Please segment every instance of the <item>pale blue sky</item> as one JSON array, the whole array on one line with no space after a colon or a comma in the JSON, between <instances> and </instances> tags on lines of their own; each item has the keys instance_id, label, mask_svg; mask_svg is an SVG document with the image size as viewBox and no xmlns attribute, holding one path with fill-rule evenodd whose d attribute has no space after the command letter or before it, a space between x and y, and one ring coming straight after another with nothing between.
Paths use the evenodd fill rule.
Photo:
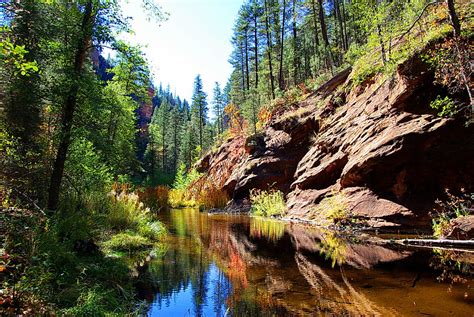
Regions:
<instances>
[{"instance_id":1,"label":"pale blue sky","mask_svg":"<svg viewBox=\"0 0 474 317\"><path fill-rule=\"evenodd\" d=\"M155 84L163 83L164 88L169 84L173 93L190 101L192 93L194 79L197 74L201 74L205 90L211 99L215 80L224 86L231 72L231 67L228 61L232 48L230 43L233 25L239 8L243 2L242 0L157 0L165 12L170 13L169 19L158 26L156 22L148 22L139 4L142 0L130 0L122 6L124 15L132 17L131 25L135 35L126 35L126 39L134 44L141 44L147 46L144 50L151 65Z\"/></svg>"}]
</instances>

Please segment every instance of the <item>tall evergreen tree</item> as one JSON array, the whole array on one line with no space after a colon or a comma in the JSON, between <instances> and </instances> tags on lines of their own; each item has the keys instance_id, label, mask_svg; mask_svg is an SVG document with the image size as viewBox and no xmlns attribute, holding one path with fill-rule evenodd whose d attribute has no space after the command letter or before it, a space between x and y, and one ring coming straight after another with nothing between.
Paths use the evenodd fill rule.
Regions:
<instances>
[{"instance_id":1,"label":"tall evergreen tree","mask_svg":"<svg viewBox=\"0 0 474 317\"><path fill-rule=\"evenodd\" d=\"M217 134L222 134L224 129L223 118L224 106L224 96L221 90L220 86L218 82L216 82L215 85L213 92L213 102L212 100L213 109L216 119Z\"/></svg>"},{"instance_id":2,"label":"tall evergreen tree","mask_svg":"<svg viewBox=\"0 0 474 317\"><path fill-rule=\"evenodd\" d=\"M204 92L203 87L201 76L197 75L194 82L194 86L192 99L191 110L191 115L193 131L193 136L197 141L200 148L199 150L200 152L206 149L208 145L205 139L205 129L207 122L208 105L207 104L207 94Z\"/></svg>"}]
</instances>

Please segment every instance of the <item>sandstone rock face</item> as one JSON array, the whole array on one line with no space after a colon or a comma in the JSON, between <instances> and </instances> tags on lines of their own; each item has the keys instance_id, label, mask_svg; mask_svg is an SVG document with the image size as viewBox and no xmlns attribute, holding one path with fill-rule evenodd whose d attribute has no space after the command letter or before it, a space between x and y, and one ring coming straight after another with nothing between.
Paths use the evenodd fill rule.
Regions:
<instances>
[{"instance_id":1,"label":"sandstone rock face","mask_svg":"<svg viewBox=\"0 0 474 317\"><path fill-rule=\"evenodd\" d=\"M452 220L450 223L451 228L450 232L445 237L449 239L464 240L470 240L474 239L474 215L469 216L461 217Z\"/></svg>"},{"instance_id":2,"label":"sandstone rock face","mask_svg":"<svg viewBox=\"0 0 474 317\"><path fill-rule=\"evenodd\" d=\"M265 190L272 188L279 189L288 194L293 179L296 167L298 163L308 150L309 143L308 132L317 130L317 121L311 116L303 118L294 118L296 117L282 118L270 123L266 129L264 134L251 143L257 145L250 147L247 142L246 148L250 155L242 157L241 161L233 170L231 175L224 185L224 189L228 192L230 196L237 200L248 197L250 190L254 188Z\"/></svg>"},{"instance_id":3,"label":"sandstone rock face","mask_svg":"<svg viewBox=\"0 0 474 317\"><path fill-rule=\"evenodd\" d=\"M281 113L270 120L262 134L247 143L247 150L232 167L223 187L236 200L246 198L252 188L262 189L275 188L285 192L289 209L288 218L318 218L314 213L315 207L322 199L338 192L348 209L348 215L363 221L367 226L398 230L430 225L428 213L444 188L473 190L474 169L474 125L466 127L461 119L446 119L438 117L428 105L443 89L433 84L433 76L419 58L413 58L398 67L396 74L388 79L376 78L365 85L352 88L350 72L346 70L336 76L304 101L292 112Z\"/></svg>"}]
</instances>

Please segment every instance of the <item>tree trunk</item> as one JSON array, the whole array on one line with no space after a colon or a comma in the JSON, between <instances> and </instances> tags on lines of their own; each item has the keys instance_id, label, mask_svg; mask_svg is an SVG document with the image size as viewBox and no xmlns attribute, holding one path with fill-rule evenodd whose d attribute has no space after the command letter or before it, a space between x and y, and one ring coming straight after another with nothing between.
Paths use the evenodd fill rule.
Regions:
<instances>
[{"instance_id":1,"label":"tree trunk","mask_svg":"<svg viewBox=\"0 0 474 317\"><path fill-rule=\"evenodd\" d=\"M248 48L248 44L247 27L245 30L245 55L246 73L246 89L249 90L250 88L249 71L249 65Z\"/></svg>"},{"instance_id":2,"label":"tree trunk","mask_svg":"<svg viewBox=\"0 0 474 317\"><path fill-rule=\"evenodd\" d=\"M349 47L349 43L348 38L349 38L347 28L346 18L346 14L345 3L344 5L345 0L343 0L341 1L342 5L342 17L343 21L344 37L346 49L347 51Z\"/></svg>"},{"instance_id":3,"label":"tree trunk","mask_svg":"<svg viewBox=\"0 0 474 317\"><path fill-rule=\"evenodd\" d=\"M325 48L326 57L327 65L328 69L332 70L332 63L331 61L333 60L331 51L329 48L329 44L330 46L327 30L327 26L326 26L324 10L323 5L323 0L318 0L319 8L319 15L321 28L322 36L324 42Z\"/></svg>"},{"instance_id":4,"label":"tree trunk","mask_svg":"<svg viewBox=\"0 0 474 317\"><path fill-rule=\"evenodd\" d=\"M267 0L264 0L265 12L266 35L267 39L267 43L268 47L267 49L269 68L270 75L271 93L272 99L275 99L275 93L274 80L272 62L272 42L270 32L268 17L269 12L268 11L268 7Z\"/></svg>"},{"instance_id":5,"label":"tree trunk","mask_svg":"<svg viewBox=\"0 0 474 317\"><path fill-rule=\"evenodd\" d=\"M378 35L381 48L381 54L383 65L387 64L386 63L386 55L385 48L383 40L381 27L380 24L377 24L377 33Z\"/></svg>"},{"instance_id":6,"label":"tree trunk","mask_svg":"<svg viewBox=\"0 0 474 317\"><path fill-rule=\"evenodd\" d=\"M323 4L323 0L318 0L319 8L319 15L321 28L322 36L325 46L329 46L329 41L328 37L327 28L325 21L325 18Z\"/></svg>"},{"instance_id":7,"label":"tree trunk","mask_svg":"<svg viewBox=\"0 0 474 317\"><path fill-rule=\"evenodd\" d=\"M61 184L63 176L65 163L68 151L71 141L71 133L76 105L77 105L77 96L81 77L86 57L87 48L92 36L93 20L93 10L92 0L89 0L86 5L81 26L81 36L75 53L75 57L73 75L73 81L66 97L65 105L62 116L61 133L61 140L57 152L56 158L53 167L48 194L48 209L52 210L56 210L58 204Z\"/></svg>"},{"instance_id":8,"label":"tree trunk","mask_svg":"<svg viewBox=\"0 0 474 317\"><path fill-rule=\"evenodd\" d=\"M242 43L240 43L241 59L241 63L242 81L242 91L245 91L245 68L244 55L243 48L244 50Z\"/></svg>"},{"instance_id":9,"label":"tree trunk","mask_svg":"<svg viewBox=\"0 0 474 317\"><path fill-rule=\"evenodd\" d=\"M255 9L254 16L254 41L255 47L254 51L255 57L255 88L258 88L258 83L259 79L258 74L258 31L257 26L258 28L257 21L257 13Z\"/></svg>"},{"instance_id":10,"label":"tree trunk","mask_svg":"<svg viewBox=\"0 0 474 317\"><path fill-rule=\"evenodd\" d=\"M343 22L340 7L339 0L335 0L334 2L335 10L337 21L339 25L340 36L341 40L341 45L342 51L346 51L347 50L345 41L345 37L344 33Z\"/></svg>"},{"instance_id":11,"label":"tree trunk","mask_svg":"<svg viewBox=\"0 0 474 317\"><path fill-rule=\"evenodd\" d=\"M297 24L296 17L297 19L296 6L296 0L293 0L293 24L292 28L293 34L293 70L294 84L296 85L298 82L298 63L297 36Z\"/></svg>"},{"instance_id":12,"label":"tree trunk","mask_svg":"<svg viewBox=\"0 0 474 317\"><path fill-rule=\"evenodd\" d=\"M447 0L447 2L448 10L452 26L453 26L454 34L455 38L456 37L460 36L461 32L461 28L460 24L459 19L456 13L454 4L454 0Z\"/></svg>"},{"instance_id":13,"label":"tree trunk","mask_svg":"<svg viewBox=\"0 0 474 317\"><path fill-rule=\"evenodd\" d=\"M284 90L283 68L284 46L285 25L286 15L286 0L283 0L282 24L281 29L281 34L280 53L280 57L279 78L279 84L280 90Z\"/></svg>"},{"instance_id":14,"label":"tree trunk","mask_svg":"<svg viewBox=\"0 0 474 317\"><path fill-rule=\"evenodd\" d=\"M316 7L315 0L311 0L313 17L314 28L315 50L315 55L317 56L318 60L318 65L321 65L320 64L320 58L319 47L320 45L318 33L318 27L317 12ZM319 69L320 66L318 66Z\"/></svg>"},{"instance_id":15,"label":"tree trunk","mask_svg":"<svg viewBox=\"0 0 474 317\"><path fill-rule=\"evenodd\" d=\"M315 0L312 0L311 3L312 3L313 19L314 25L314 29L315 43L318 48L320 44L320 42L319 44L318 28L317 14L316 9ZM318 51L316 48L316 52Z\"/></svg>"}]
</instances>

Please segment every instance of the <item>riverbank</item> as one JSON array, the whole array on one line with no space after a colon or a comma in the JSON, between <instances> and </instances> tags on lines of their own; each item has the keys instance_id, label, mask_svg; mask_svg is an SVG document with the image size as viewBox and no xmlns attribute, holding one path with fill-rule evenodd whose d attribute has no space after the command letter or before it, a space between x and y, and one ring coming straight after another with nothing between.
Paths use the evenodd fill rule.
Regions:
<instances>
[{"instance_id":1,"label":"riverbank","mask_svg":"<svg viewBox=\"0 0 474 317\"><path fill-rule=\"evenodd\" d=\"M124 191L116 192L112 191L109 195L95 193L91 196L67 197L56 214L47 216L39 212L15 208L2 209L0 214L2 226L2 245L0 263L2 278L2 292L0 296L0 311L6 315L41 315L60 314L82 316L124 315L141 311L135 287L139 275L134 273L145 258L161 256L165 252L163 240L166 235L166 229L151 212L139 202L137 196L130 192Z\"/></svg>"},{"instance_id":2,"label":"riverbank","mask_svg":"<svg viewBox=\"0 0 474 317\"><path fill-rule=\"evenodd\" d=\"M470 218L463 222L461 217L453 221L454 225L449 230L458 234L450 235L449 239L436 238L432 234L431 228L424 231L411 229L412 230L381 230L355 223L354 222L349 225L329 223L323 224L319 221L313 221L308 219L291 217L269 217L268 219L287 223L308 225L315 228L334 231L347 236L356 236L362 239L377 235L382 234L387 243L395 243L414 246L420 246L432 248L441 247L448 250L451 248L456 249L467 250L474 249L474 236L470 225L465 225L471 223ZM246 215L251 216L251 204L237 204L231 201L226 208L221 209L215 208L205 211L211 215L221 214L226 215ZM456 237L461 237L464 239L456 239Z\"/></svg>"}]
</instances>

